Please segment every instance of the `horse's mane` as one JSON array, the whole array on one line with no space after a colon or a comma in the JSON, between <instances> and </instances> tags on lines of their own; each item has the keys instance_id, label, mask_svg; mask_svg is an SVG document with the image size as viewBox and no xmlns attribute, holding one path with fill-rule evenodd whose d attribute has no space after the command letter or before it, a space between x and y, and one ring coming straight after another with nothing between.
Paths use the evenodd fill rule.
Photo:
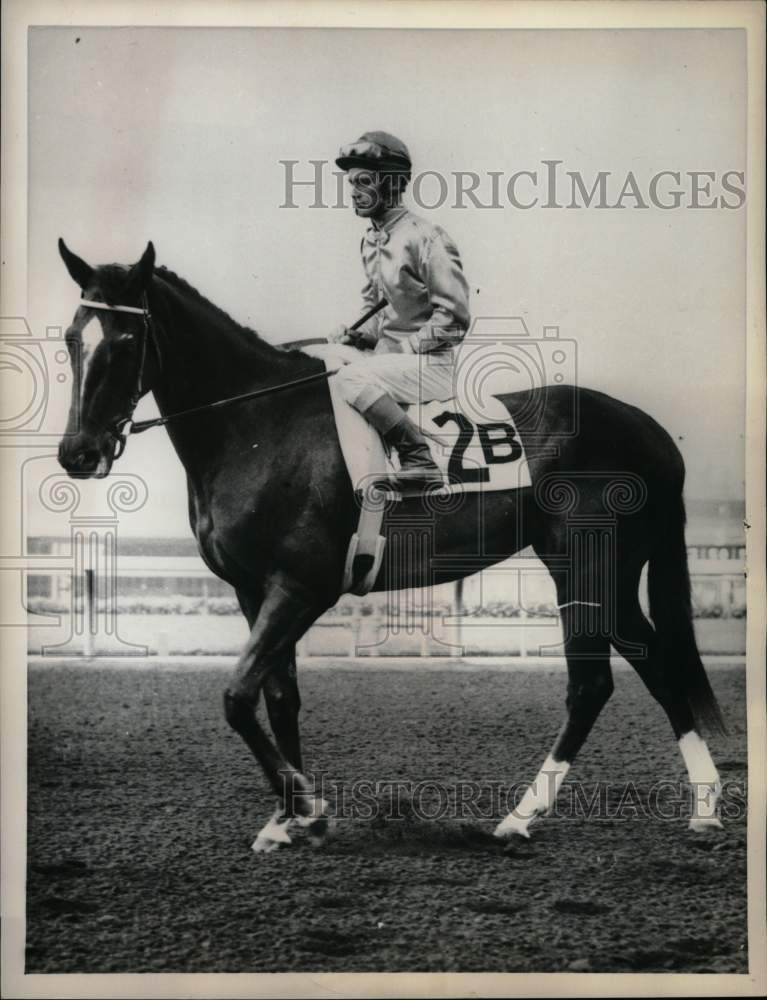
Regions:
<instances>
[{"instance_id":1,"label":"horse's mane","mask_svg":"<svg viewBox=\"0 0 767 1000\"><path fill-rule=\"evenodd\" d=\"M175 272L163 265L155 267L155 275L177 290L192 298L198 303L211 311L228 325L239 337L243 345L251 349L261 347L277 351L283 356L305 357L300 351L293 349L285 349L281 345L271 343L260 336L255 329L242 325L223 309L208 299L197 289Z\"/></svg>"},{"instance_id":2,"label":"horse's mane","mask_svg":"<svg viewBox=\"0 0 767 1000\"><path fill-rule=\"evenodd\" d=\"M205 306L238 330L251 336L261 339L256 331L237 322L233 317L220 307L209 300L197 289L175 272L163 265L155 267L155 274L177 289L192 297L201 304Z\"/></svg>"}]
</instances>

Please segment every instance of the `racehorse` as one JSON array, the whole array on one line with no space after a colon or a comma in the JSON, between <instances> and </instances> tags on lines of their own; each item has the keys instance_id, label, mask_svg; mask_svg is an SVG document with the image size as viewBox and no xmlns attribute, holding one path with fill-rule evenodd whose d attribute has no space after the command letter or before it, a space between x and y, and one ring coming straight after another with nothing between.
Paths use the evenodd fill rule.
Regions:
<instances>
[{"instance_id":1,"label":"racehorse","mask_svg":"<svg viewBox=\"0 0 767 1000\"><path fill-rule=\"evenodd\" d=\"M224 694L225 718L253 752L279 801L277 811L259 832L253 850L269 850L290 839L290 826L305 826L316 841L328 831L327 805L302 769L295 646L304 633L340 597L347 546L358 521L358 502L341 453L323 362L299 350L274 346L239 324L173 272L157 266L151 242L137 264L90 266L59 241L59 251L82 297L66 336L74 377L69 419L59 447L59 462L72 478L105 477L123 450L138 399L152 391L162 417L170 438L187 474L190 523L206 566L234 588L251 633ZM511 491L465 493L456 504L430 505L434 523L433 550L456 558L440 581L468 576L531 545L555 581L568 671L566 719L541 770L517 807L495 827L497 836L528 835L529 822L552 807L560 783L613 691L610 663L611 648L627 659L668 716L692 783L699 791L690 825L697 830L719 825L716 804L722 785L700 729L725 729L695 642L684 532L683 460L671 438L652 418L630 405L585 388L547 386L498 396L512 416L527 453L531 486ZM416 552L407 560L385 554L375 590L428 586L435 580L428 554ZM647 563L651 625L640 606L638 582ZM430 497L405 496L402 509L416 521ZM273 739L259 720L255 709L263 691ZM562 434L574 401L577 407L577 434ZM88 347L82 330L95 318L96 343Z\"/></svg>"}]
</instances>

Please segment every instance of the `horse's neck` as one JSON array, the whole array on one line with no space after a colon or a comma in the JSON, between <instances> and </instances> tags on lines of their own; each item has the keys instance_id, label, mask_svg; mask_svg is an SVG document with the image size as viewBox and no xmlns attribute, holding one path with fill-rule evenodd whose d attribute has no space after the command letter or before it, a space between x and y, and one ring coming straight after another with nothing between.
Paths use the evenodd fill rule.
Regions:
<instances>
[{"instance_id":1,"label":"horse's neck","mask_svg":"<svg viewBox=\"0 0 767 1000\"><path fill-rule=\"evenodd\" d=\"M275 377L296 368L296 357L265 342L256 333L240 327L227 316L205 302L163 283L154 282L160 292L159 309L161 332L158 338L163 370L159 379L162 396L184 394L187 405L196 405L213 400L212 391L224 390L232 394L275 381Z\"/></svg>"},{"instance_id":2,"label":"horse's neck","mask_svg":"<svg viewBox=\"0 0 767 1000\"><path fill-rule=\"evenodd\" d=\"M198 298L164 282L155 280L150 305L154 320L161 370L153 391L162 416L215 402L259 388L288 381L317 367L314 359L283 351L265 342L254 333L239 328L231 319ZM188 473L193 475L216 459L224 441L237 434L242 425L235 412L241 404L234 404L226 409L205 411L198 416L171 421L167 426L171 439Z\"/></svg>"}]
</instances>

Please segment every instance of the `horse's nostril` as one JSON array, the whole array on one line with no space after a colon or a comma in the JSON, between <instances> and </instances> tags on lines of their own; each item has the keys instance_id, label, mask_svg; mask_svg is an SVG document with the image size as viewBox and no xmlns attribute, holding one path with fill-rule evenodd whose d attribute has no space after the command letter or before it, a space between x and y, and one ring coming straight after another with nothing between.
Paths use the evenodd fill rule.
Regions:
<instances>
[{"instance_id":1,"label":"horse's nostril","mask_svg":"<svg viewBox=\"0 0 767 1000\"><path fill-rule=\"evenodd\" d=\"M75 476L88 477L96 473L101 465L103 456L101 449L96 441L87 441L82 439L78 441L70 439L62 441L59 447L58 459L60 464L68 474Z\"/></svg>"},{"instance_id":2,"label":"horse's nostril","mask_svg":"<svg viewBox=\"0 0 767 1000\"><path fill-rule=\"evenodd\" d=\"M82 470L95 468L98 464L100 459L100 452L95 449L84 449L76 454L73 464L75 467Z\"/></svg>"}]
</instances>

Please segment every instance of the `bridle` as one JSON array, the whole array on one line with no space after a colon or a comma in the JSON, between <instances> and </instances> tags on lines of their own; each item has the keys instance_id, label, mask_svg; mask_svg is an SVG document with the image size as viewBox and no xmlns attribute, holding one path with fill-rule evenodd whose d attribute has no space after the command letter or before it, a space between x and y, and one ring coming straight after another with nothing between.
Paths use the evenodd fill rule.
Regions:
<instances>
[{"instance_id":1,"label":"bridle","mask_svg":"<svg viewBox=\"0 0 767 1000\"><path fill-rule=\"evenodd\" d=\"M143 378L146 359L147 345L150 338L150 328L151 314L149 310L147 297L145 292L142 296L142 305L138 307L122 305L111 305L93 300L81 299L80 305L92 309L138 315L142 316L142 328L139 352L139 364L134 389L130 396L127 415L119 418L105 429L116 442L113 460L117 460L124 453L128 435L133 428L133 414L143 394ZM156 338L151 338L157 356L160 372L162 369L162 360Z\"/></svg>"},{"instance_id":2,"label":"bridle","mask_svg":"<svg viewBox=\"0 0 767 1000\"><path fill-rule=\"evenodd\" d=\"M148 343L151 339L158 361L159 371L162 372L162 358L156 336L151 336L153 326L146 293L143 293L141 306L112 305L82 298L78 304L87 308L138 315L143 318L138 370L134 390L130 397L128 414L117 419L105 429L116 442L113 462L121 457L125 450L128 435L140 433L154 427L162 426L173 420L215 409L329 378L333 370L324 370L286 382L226 398L153 419L133 422L133 413L144 392L143 379ZM359 324L385 305L385 300L371 312L367 314Z\"/></svg>"}]
</instances>

